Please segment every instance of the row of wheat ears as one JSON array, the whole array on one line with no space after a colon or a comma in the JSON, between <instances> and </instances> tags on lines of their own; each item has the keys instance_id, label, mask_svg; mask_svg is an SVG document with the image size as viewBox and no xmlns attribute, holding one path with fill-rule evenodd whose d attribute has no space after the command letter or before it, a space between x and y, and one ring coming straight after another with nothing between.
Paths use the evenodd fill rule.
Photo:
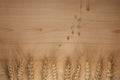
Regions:
<instances>
[{"instance_id":1,"label":"row of wheat ears","mask_svg":"<svg viewBox=\"0 0 120 80\"><path fill-rule=\"evenodd\" d=\"M17 80L24 80L24 77L23 77L25 66L24 68L24 63L20 58L19 64L17 66L17 75L16 75L14 67L15 67L15 65L13 66L12 62L9 61L8 65L7 66L8 73L9 79L10 80L16 80L15 76L17 76ZM71 71L71 62L68 58L65 62L64 69L64 80L70 80L72 77L72 80L78 80L80 79L81 65L80 63L77 64L74 72L72 76ZM34 62L33 58L30 58L28 61L27 68L28 80L35 80L34 75ZM103 71L103 61L102 59L98 62L98 66L97 64L95 73L94 77L94 80L101 80ZM48 78L48 60L46 59L44 60L43 61L42 65L42 69L41 73L42 71L41 77L42 75L42 80L47 80ZM51 72L52 80L58 80L58 72L57 63L55 62L54 61L51 65ZM108 61L106 76L106 80L111 80L112 78L113 69L112 60ZM84 80L85 78L85 80L89 80L91 79L90 75L91 77L91 73L90 62L88 61L86 61L85 74Z\"/></svg>"}]
</instances>

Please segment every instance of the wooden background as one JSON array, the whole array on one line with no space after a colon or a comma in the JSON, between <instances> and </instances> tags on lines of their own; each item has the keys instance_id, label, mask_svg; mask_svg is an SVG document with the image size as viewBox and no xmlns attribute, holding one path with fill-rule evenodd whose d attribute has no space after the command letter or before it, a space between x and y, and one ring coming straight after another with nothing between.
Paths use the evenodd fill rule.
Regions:
<instances>
[{"instance_id":1,"label":"wooden background","mask_svg":"<svg viewBox=\"0 0 120 80\"><path fill-rule=\"evenodd\" d=\"M83 0L82 2L81 15L81 25L82 26L78 27L79 22L78 20L80 17L80 0L0 0L0 60L1 64L6 58L10 57L9 54L13 54L13 53L18 47L24 54L30 53L36 56L36 59L40 57L40 55L47 54L51 55L55 53L55 54L60 56L69 55L73 55L76 53L84 52L82 53L84 56L84 53L91 58L91 62L93 60L92 57L105 56L112 53L116 56L116 66L119 67L120 49L120 0L89 0L89 11L87 11L88 4L88 0ZM5 79L3 75L4 75L4 73L2 68L2 64L0 66L0 78ZM116 69L120 71L120 67Z\"/></svg>"}]
</instances>

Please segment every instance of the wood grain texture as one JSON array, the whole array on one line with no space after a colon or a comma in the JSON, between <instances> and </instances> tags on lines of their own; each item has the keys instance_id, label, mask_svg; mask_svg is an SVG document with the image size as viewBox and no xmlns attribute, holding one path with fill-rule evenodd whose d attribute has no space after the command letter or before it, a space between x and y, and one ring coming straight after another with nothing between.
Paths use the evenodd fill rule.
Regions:
<instances>
[{"instance_id":1,"label":"wood grain texture","mask_svg":"<svg viewBox=\"0 0 120 80\"><path fill-rule=\"evenodd\" d=\"M34 54L36 60L38 61L42 54L43 55L50 55L54 54L60 57L69 56L74 55L74 57L78 54L81 56L88 56L90 59L93 65L97 65L97 59L100 55L101 56L105 58L110 54L112 54L116 57L115 60L116 67L115 71L120 70L119 61L120 63L119 57L120 59L120 0L81 0L83 1L77 0L0 0L0 80L6 80L7 78L5 74L4 73L4 66L3 68L4 61L11 58L11 56L18 55L23 56L22 53L26 56L29 52L30 53ZM120 77L116 75L117 79ZM80 6L80 5L82 1L82 6ZM116 72L117 74L120 72ZM92 58L94 57L95 59Z\"/></svg>"}]
</instances>

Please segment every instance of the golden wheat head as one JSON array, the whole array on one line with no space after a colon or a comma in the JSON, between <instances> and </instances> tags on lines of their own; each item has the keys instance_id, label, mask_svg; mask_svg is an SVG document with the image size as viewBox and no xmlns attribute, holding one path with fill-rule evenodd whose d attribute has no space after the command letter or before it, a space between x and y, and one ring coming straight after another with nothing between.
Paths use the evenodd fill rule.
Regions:
<instances>
[{"instance_id":1,"label":"golden wheat head","mask_svg":"<svg viewBox=\"0 0 120 80\"><path fill-rule=\"evenodd\" d=\"M33 64L34 66L33 62L33 58L31 58L30 60L29 58L28 65L28 80L34 80L34 68Z\"/></svg>"},{"instance_id":2,"label":"golden wheat head","mask_svg":"<svg viewBox=\"0 0 120 80\"><path fill-rule=\"evenodd\" d=\"M90 64L87 60L86 64L86 68L85 75L85 80L90 80L90 72L91 74L90 69Z\"/></svg>"},{"instance_id":3,"label":"golden wheat head","mask_svg":"<svg viewBox=\"0 0 120 80\"><path fill-rule=\"evenodd\" d=\"M65 64L64 73L64 80L70 80L71 76L71 62L68 60L70 59L68 59Z\"/></svg>"},{"instance_id":4,"label":"golden wheat head","mask_svg":"<svg viewBox=\"0 0 120 80\"><path fill-rule=\"evenodd\" d=\"M14 73L13 66L11 62L10 61L7 65L8 75L10 79L10 80L14 80Z\"/></svg>"},{"instance_id":5,"label":"golden wheat head","mask_svg":"<svg viewBox=\"0 0 120 80\"><path fill-rule=\"evenodd\" d=\"M24 64L22 60L20 59L18 68L17 77L18 80L23 80L24 68Z\"/></svg>"},{"instance_id":6,"label":"golden wheat head","mask_svg":"<svg viewBox=\"0 0 120 80\"><path fill-rule=\"evenodd\" d=\"M79 80L80 74L81 65L80 67L79 63L76 67L75 71L73 75L73 80Z\"/></svg>"},{"instance_id":7,"label":"golden wheat head","mask_svg":"<svg viewBox=\"0 0 120 80\"><path fill-rule=\"evenodd\" d=\"M56 63L53 63L52 66L52 76L53 80L57 80L58 75L57 72L57 67Z\"/></svg>"},{"instance_id":8,"label":"golden wheat head","mask_svg":"<svg viewBox=\"0 0 120 80\"><path fill-rule=\"evenodd\" d=\"M96 69L95 75L95 79L93 80L101 80L102 76L103 65L103 61L101 60L100 60Z\"/></svg>"},{"instance_id":9,"label":"golden wheat head","mask_svg":"<svg viewBox=\"0 0 120 80\"><path fill-rule=\"evenodd\" d=\"M45 58L42 63L42 80L47 80L48 76L48 62L47 58Z\"/></svg>"},{"instance_id":10,"label":"golden wheat head","mask_svg":"<svg viewBox=\"0 0 120 80\"><path fill-rule=\"evenodd\" d=\"M112 80L113 75L113 71L112 67L113 69L112 60L110 60L109 62L108 60L107 71L106 77L107 79L105 80Z\"/></svg>"}]
</instances>

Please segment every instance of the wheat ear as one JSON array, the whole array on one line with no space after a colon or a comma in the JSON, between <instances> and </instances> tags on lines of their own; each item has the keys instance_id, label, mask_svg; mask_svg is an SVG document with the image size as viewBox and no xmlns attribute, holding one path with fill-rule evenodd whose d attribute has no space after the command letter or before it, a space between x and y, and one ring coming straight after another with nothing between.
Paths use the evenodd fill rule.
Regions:
<instances>
[{"instance_id":1,"label":"wheat ear","mask_svg":"<svg viewBox=\"0 0 120 80\"><path fill-rule=\"evenodd\" d=\"M22 60L20 58L19 66L18 66L17 79L19 80L23 80L24 67L24 64Z\"/></svg>"},{"instance_id":2,"label":"wheat ear","mask_svg":"<svg viewBox=\"0 0 120 80\"><path fill-rule=\"evenodd\" d=\"M10 61L7 65L8 75L10 79L10 80L14 80L14 73L13 66Z\"/></svg>"},{"instance_id":3,"label":"wheat ear","mask_svg":"<svg viewBox=\"0 0 120 80\"><path fill-rule=\"evenodd\" d=\"M44 60L42 66L42 80L47 80L48 76L48 65L46 64L48 64L47 60Z\"/></svg>"},{"instance_id":4,"label":"wheat ear","mask_svg":"<svg viewBox=\"0 0 120 80\"><path fill-rule=\"evenodd\" d=\"M68 61L66 61L64 73L64 80L70 80L71 72L71 63Z\"/></svg>"},{"instance_id":5,"label":"wheat ear","mask_svg":"<svg viewBox=\"0 0 120 80\"><path fill-rule=\"evenodd\" d=\"M55 62L53 65L52 63L52 76L53 80L57 80L57 67Z\"/></svg>"},{"instance_id":6,"label":"wheat ear","mask_svg":"<svg viewBox=\"0 0 120 80\"><path fill-rule=\"evenodd\" d=\"M95 79L93 80L101 80L103 67L103 62L104 61L100 60L96 69L95 75Z\"/></svg>"},{"instance_id":7,"label":"wheat ear","mask_svg":"<svg viewBox=\"0 0 120 80\"><path fill-rule=\"evenodd\" d=\"M77 64L76 69L73 75L73 80L79 80L80 75L80 71L81 67L82 66L78 65Z\"/></svg>"},{"instance_id":8,"label":"wheat ear","mask_svg":"<svg viewBox=\"0 0 120 80\"><path fill-rule=\"evenodd\" d=\"M107 78L106 80L111 80L111 79L113 75L113 71L112 66L113 68L112 61L112 60L108 62L107 69L106 79Z\"/></svg>"},{"instance_id":9,"label":"wheat ear","mask_svg":"<svg viewBox=\"0 0 120 80\"><path fill-rule=\"evenodd\" d=\"M90 64L87 60L86 64L86 68L85 75L85 80L90 80L90 72L91 74L90 69Z\"/></svg>"},{"instance_id":10,"label":"wheat ear","mask_svg":"<svg viewBox=\"0 0 120 80\"><path fill-rule=\"evenodd\" d=\"M31 58L28 62L28 80L34 80L34 67L33 64L34 66L33 62L33 58Z\"/></svg>"}]
</instances>

